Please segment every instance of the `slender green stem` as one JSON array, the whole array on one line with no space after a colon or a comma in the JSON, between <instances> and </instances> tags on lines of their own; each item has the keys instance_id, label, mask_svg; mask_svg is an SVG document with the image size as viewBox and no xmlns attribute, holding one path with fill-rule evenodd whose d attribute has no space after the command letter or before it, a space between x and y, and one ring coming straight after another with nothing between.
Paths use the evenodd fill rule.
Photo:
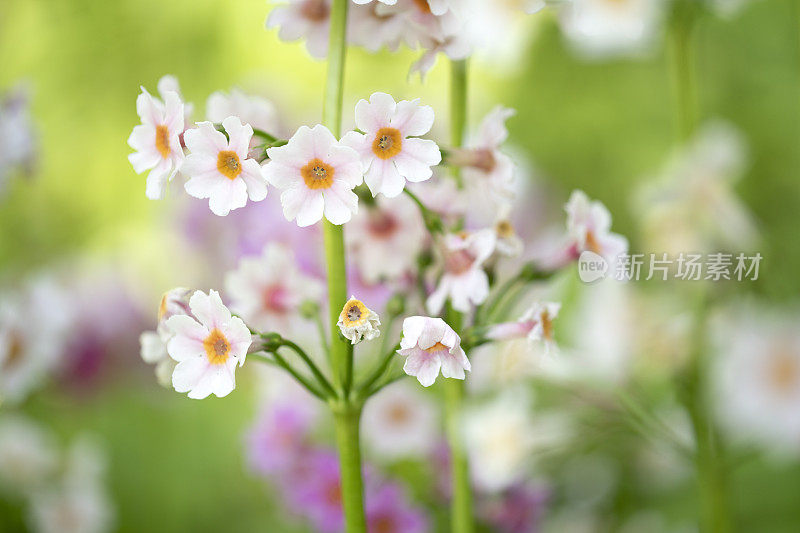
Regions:
<instances>
[{"instance_id":1,"label":"slender green stem","mask_svg":"<svg viewBox=\"0 0 800 533\"><path fill-rule=\"evenodd\" d=\"M381 377L383 376L386 370L394 359L396 355L396 351L400 349L400 344L398 343L392 350L386 353L373 371L358 388L362 397L366 398L368 396L365 393L369 391L371 386Z\"/></svg>"},{"instance_id":2,"label":"slender green stem","mask_svg":"<svg viewBox=\"0 0 800 533\"><path fill-rule=\"evenodd\" d=\"M330 357L330 348L328 340L328 336L322 317L321 313L318 312L314 314L313 319L316 325L321 343L324 351L327 356Z\"/></svg>"},{"instance_id":3,"label":"slender green stem","mask_svg":"<svg viewBox=\"0 0 800 533\"><path fill-rule=\"evenodd\" d=\"M283 345L289 348L297 354L304 362L321 386L332 396L336 396L336 392L331 384L318 367L303 349L293 342L285 339L282 342Z\"/></svg>"},{"instance_id":4,"label":"slender green stem","mask_svg":"<svg viewBox=\"0 0 800 533\"><path fill-rule=\"evenodd\" d=\"M439 215L428 208L413 192L406 188L403 192L416 204L419 210L426 228L432 236L444 231L444 225Z\"/></svg>"},{"instance_id":5,"label":"slender green stem","mask_svg":"<svg viewBox=\"0 0 800 533\"><path fill-rule=\"evenodd\" d=\"M668 31L670 74L674 104L677 131L679 140L684 141L691 137L697 125L697 96L695 80L694 34L698 6L694 0L677 0L674 4Z\"/></svg>"},{"instance_id":6,"label":"slender green stem","mask_svg":"<svg viewBox=\"0 0 800 533\"><path fill-rule=\"evenodd\" d=\"M324 401L328 400L328 397L305 377L296 370L281 356L276 352L271 352L274 358L274 362L276 363L291 375L311 393L315 396Z\"/></svg>"},{"instance_id":7,"label":"slender green stem","mask_svg":"<svg viewBox=\"0 0 800 533\"><path fill-rule=\"evenodd\" d=\"M349 389L352 381L353 365L353 347L339 332L337 324L340 311L348 299L343 228L324 220L324 242L328 281L328 293L330 348L330 359L335 385L343 391L341 401L332 405L341 470L341 491L346 533L366 533L363 499L363 484L361 468L359 425L361 407L350 399ZM323 109L323 122L337 138L341 132L341 125L346 45L347 17L349 0L333 0L330 13L330 34L328 58L328 68Z\"/></svg>"}]
</instances>

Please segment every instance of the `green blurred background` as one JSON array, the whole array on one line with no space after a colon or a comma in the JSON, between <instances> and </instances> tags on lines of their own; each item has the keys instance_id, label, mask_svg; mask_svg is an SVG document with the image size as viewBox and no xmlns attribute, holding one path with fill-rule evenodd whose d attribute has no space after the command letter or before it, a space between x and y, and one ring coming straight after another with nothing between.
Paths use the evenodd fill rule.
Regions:
<instances>
[{"instance_id":1,"label":"green blurred background","mask_svg":"<svg viewBox=\"0 0 800 533\"><path fill-rule=\"evenodd\" d=\"M32 112L40 133L40 171L32 181L15 180L0 210L0 275L11 280L77 253L124 249L125 260L151 268L161 288L182 283L180 271L159 272L156 266L170 262L171 249L162 232L165 204L144 198L144 177L135 174L127 160L127 137L136 123L135 100L140 84L152 89L163 74L177 75L186 101L195 102L195 117L202 116L208 94L236 86L276 101L290 126L319 120L325 66L309 58L301 44L285 44L263 27L268 8L264 0L2 0L0 10L0 88L24 79L34 88ZM195 402L155 385L148 368L132 363L129 375L118 375L87 396L55 392L36 396L25 409L37 419L49 421L65 438L81 427L101 435L110 449L110 489L116 506L120 531L282 531L281 516L264 484L244 472L241 434L254 418L255 404L246 373L241 373L239 391L222 400ZM536 34L517 69L497 73L488 65L476 64L470 84L472 125L497 102L519 110L510 121L511 140L538 168L538 177L565 199L573 187L603 201L614 215L614 230L631 237L634 250L638 233L629 198L636 184L657 172L676 143L667 63L663 51L636 61L585 62L575 58L565 46L552 16L542 15L532 29ZM734 20L704 19L697 37L697 66L701 117L723 117L741 128L751 149L751 165L737 189L758 220L764 237L761 279L742 288L780 304L796 302L800 285L800 243L797 213L800 202L800 25L794 0L756 1ZM740 531L795 531L800 519L800 467L776 469L756 461L740 471L733 481L735 511ZM425 83L406 78L414 53L372 55L355 49L348 58L345 109L377 89L399 98L420 97L445 116L447 91L445 63L441 58ZM657 501L621 488L615 513L656 506L673 516L692 517L692 495L683 490ZM0 503L0 532L20 529L20 513L9 503Z\"/></svg>"}]
</instances>

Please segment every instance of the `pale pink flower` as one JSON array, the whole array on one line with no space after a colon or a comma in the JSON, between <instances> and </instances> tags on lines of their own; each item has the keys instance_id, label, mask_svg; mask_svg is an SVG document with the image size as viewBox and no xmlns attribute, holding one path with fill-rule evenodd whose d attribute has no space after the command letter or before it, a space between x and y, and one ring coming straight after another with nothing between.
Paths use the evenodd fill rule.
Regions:
<instances>
[{"instance_id":1,"label":"pale pink flower","mask_svg":"<svg viewBox=\"0 0 800 533\"><path fill-rule=\"evenodd\" d=\"M248 328L240 318L232 316L229 310L224 306L218 293L212 289L207 295L197 290L192 296L189 304L193 316L185 315L174 315L167 320L167 325L174 334L168 343L169 356L178 362L172 377L173 386L177 392L188 392L189 398L202 399L213 393L219 397L224 397L235 388L235 368L244 364L246 355L253 339Z\"/></svg>"},{"instance_id":2,"label":"pale pink flower","mask_svg":"<svg viewBox=\"0 0 800 533\"><path fill-rule=\"evenodd\" d=\"M408 198L400 197L390 200L378 199L376 205L360 210L348 225L346 236L349 250L361 276L366 282L372 284L384 280L395 281L414 270L417 258L424 246L427 234L417 206Z\"/></svg>"},{"instance_id":3,"label":"pale pink flower","mask_svg":"<svg viewBox=\"0 0 800 533\"><path fill-rule=\"evenodd\" d=\"M266 29L279 28L278 35L281 40L288 41L293 41L306 38L306 48L311 56L318 59L323 59L327 56L329 35L331 0L289 0L288 3L276 6L270 13L266 21Z\"/></svg>"},{"instance_id":4,"label":"pale pink flower","mask_svg":"<svg viewBox=\"0 0 800 533\"><path fill-rule=\"evenodd\" d=\"M219 91L212 93L208 98L206 104L206 115L209 121L220 123L229 116L238 116L244 123L273 135L277 135L281 128L278 112L275 105L270 101L261 97L247 94L235 88L226 93Z\"/></svg>"},{"instance_id":5,"label":"pale pink flower","mask_svg":"<svg viewBox=\"0 0 800 533\"><path fill-rule=\"evenodd\" d=\"M229 140L209 122L198 123L198 128L189 130L185 134L186 145L190 152L185 161L182 172L191 178L185 184L186 193L197 198L208 198L211 211L216 215L225 216L232 210L246 206L248 197L253 201L261 201L267 196L267 183L260 166L255 160L247 158L253 131L251 125L243 125L238 117L230 116L221 122L228 135Z\"/></svg>"},{"instance_id":6,"label":"pale pink flower","mask_svg":"<svg viewBox=\"0 0 800 533\"><path fill-rule=\"evenodd\" d=\"M628 248L628 243L626 238L610 231L611 223L611 216L607 208L600 201L590 201L586 194L580 190L574 190L565 208L567 215L567 228L576 256L587 250L597 254L611 261L619 255L625 253Z\"/></svg>"},{"instance_id":7,"label":"pale pink flower","mask_svg":"<svg viewBox=\"0 0 800 533\"><path fill-rule=\"evenodd\" d=\"M445 378L465 379L465 371L471 371L471 365L460 345L461 340L458 334L440 318L435 318L420 316L413 316L405 319L403 323L403 335L398 353L406 358L404 370L408 375L417 377L420 384L426 387L434 383L440 371Z\"/></svg>"},{"instance_id":8,"label":"pale pink flower","mask_svg":"<svg viewBox=\"0 0 800 533\"><path fill-rule=\"evenodd\" d=\"M291 332L292 325L299 319L299 307L306 301L317 301L323 296L324 288L318 280L303 273L295 259L294 253L284 245L274 242L267 245L260 256L243 258L235 271L228 272L225 277L226 294L230 297L232 309L236 312L253 327L262 331L273 331L287 335Z\"/></svg>"},{"instance_id":9,"label":"pale pink flower","mask_svg":"<svg viewBox=\"0 0 800 533\"><path fill-rule=\"evenodd\" d=\"M371 95L369 102L363 99L358 102L355 109L356 126L365 133L350 131L342 139L342 144L352 147L359 155L365 173L364 180L374 196L381 193L390 198L398 196L404 189L406 181L415 182L425 181L432 176L432 167L441 162L441 153L433 140L415 138L430 131L434 120L433 107L419 105L419 99L411 101L405 100L396 103L390 94L376 92Z\"/></svg>"},{"instance_id":10,"label":"pale pink flower","mask_svg":"<svg viewBox=\"0 0 800 533\"><path fill-rule=\"evenodd\" d=\"M554 344L553 329L553 321L557 317L561 304L554 302L534 302L517 321L497 324L489 328L486 337L495 340L508 340L525 337L532 341L543 341L547 349Z\"/></svg>"},{"instance_id":11,"label":"pale pink flower","mask_svg":"<svg viewBox=\"0 0 800 533\"><path fill-rule=\"evenodd\" d=\"M408 21L402 10L377 2L352 6L349 12L350 17L348 21L348 42L353 45L360 46L371 52L376 52L385 47L392 51L397 51L401 43L405 42L411 45L415 44L414 39L409 36L409 28Z\"/></svg>"},{"instance_id":12,"label":"pale pink flower","mask_svg":"<svg viewBox=\"0 0 800 533\"><path fill-rule=\"evenodd\" d=\"M481 267L493 253L496 245L496 238L493 230L486 229L471 233L449 234L444 237L443 250L444 271L436 289L428 298L426 305L429 313L436 314L440 312L445 302L449 298L454 309L461 312L469 312L472 305L478 305L484 302L489 292L489 284L488 277Z\"/></svg>"},{"instance_id":13,"label":"pale pink flower","mask_svg":"<svg viewBox=\"0 0 800 533\"><path fill-rule=\"evenodd\" d=\"M500 149L502 145L508 139L508 131L505 125L506 120L516 113L513 109L497 106L485 117L477 131L471 138L465 148L455 150L451 157L451 163L463 167L463 175L468 186L476 190L484 197L492 198L496 202L508 202L513 200L515 194L514 181L514 173L515 165L511 158Z\"/></svg>"},{"instance_id":14,"label":"pale pink flower","mask_svg":"<svg viewBox=\"0 0 800 533\"><path fill-rule=\"evenodd\" d=\"M358 209L358 197L352 190L363 181L362 167L357 152L351 148L338 143L333 135L325 126L317 125L313 129L302 125L285 146L267 149L267 154L270 160L264 168L268 181L283 191L281 201L285 217L289 220L295 220L300 227L312 225L324 217L332 223L339 225L346 223Z\"/></svg>"},{"instance_id":15,"label":"pale pink flower","mask_svg":"<svg viewBox=\"0 0 800 533\"><path fill-rule=\"evenodd\" d=\"M184 160L184 154L179 135L184 131L184 105L176 92L166 90L163 103L152 96L145 88L141 87L142 93L137 97L136 108L142 124L135 126L127 142L136 152L127 156L137 174L150 170L146 183L146 196L151 199L160 199L168 182L176 175Z\"/></svg>"},{"instance_id":16,"label":"pale pink flower","mask_svg":"<svg viewBox=\"0 0 800 533\"><path fill-rule=\"evenodd\" d=\"M165 100L167 93L171 91L177 93L183 102L183 97L178 80L175 76L168 74L160 78L157 84L157 90L162 100ZM184 102L184 130L191 128L193 125L191 118L194 110L194 106L192 103Z\"/></svg>"}]
</instances>

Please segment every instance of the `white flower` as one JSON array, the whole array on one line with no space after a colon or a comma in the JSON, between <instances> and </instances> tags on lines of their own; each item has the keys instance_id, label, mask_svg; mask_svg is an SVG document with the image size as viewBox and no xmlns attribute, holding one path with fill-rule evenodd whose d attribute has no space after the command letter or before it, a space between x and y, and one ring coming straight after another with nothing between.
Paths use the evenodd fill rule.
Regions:
<instances>
[{"instance_id":1,"label":"white flower","mask_svg":"<svg viewBox=\"0 0 800 533\"><path fill-rule=\"evenodd\" d=\"M434 383L441 369L442 376L446 378L465 379L465 371L471 371L470 363L460 345L461 340L457 333L440 318L433 318L421 316L413 316L405 319L403 323L403 336L400 343L401 349L396 352L405 357L404 371L409 375L417 377L420 384L426 387Z\"/></svg>"},{"instance_id":2,"label":"white flower","mask_svg":"<svg viewBox=\"0 0 800 533\"><path fill-rule=\"evenodd\" d=\"M290 334L299 317L299 307L306 301L318 301L325 290L317 279L303 274L291 250L280 243L270 243L264 249L260 257L243 257L235 271L228 272L225 277L226 294L231 298L231 308L253 327L261 331L273 331L286 335Z\"/></svg>"},{"instance_id":3,"label":"white flower","mask_svg":"<svg viewBox=\"0 0 800 533\"><path fill-rule=\"evenodd\" d=\"M441 162L441 153L433 140L415 138L430 131L434 120L433 107L419 105L419 100L395 102L389 94L378 92L371 95L369 102L363 99L358 102L355 109L356 126L365 133L350 131L342 139L342 144L351 147L359 154L365 174L364 180L374 196L381 193L390 198L398 196L404 189L406 181L415 182L425 181L432 176L431 167Z\"/></svg>"},{"instance_id":4,"label":"white flower","mask_svg":"<svg viewBox=\"0 0 800 533\"><path fill-rule=\"evenodd\" d=\"M359 300L352 295L342 309L337 325L344 337L350 340L353 345L357 344L362 340L372 340L380 336L380 331L378 328L380 321L378 314L368 308Z\"/></svg>"},{"instance_id":5,"label":"white flower","mask_svg":"<svg viewBox=\"0 0 800 533\"><path fill-rule=\"evenodd\" d=\"M221 122L228 135L229 140L209 122L198 123L198 128L186 131L184 138L190 152L181 171L191 178L184 185L188 194L197 198L209 198L209 207L214 214L224 216L234 209L246 206L248 197L253 201L261 201L267 196L267 184L259 164L253 159L247 158L253 131L251 125L243 125L237 117L230 116Z\"/></svg>"},{"instance_id":6,"label":"white flower","mask_svg":"<svg viewBox=\"0 0 800 533\"><path fill-rule=\"evenodd\" d=\"M223 304L218 293L212 290L207 295L197 290L190 299L190 308L193 316L185 315L174 315L167 320L167 325L174 334L168 343L168 354L178 362L172 377L173 386L177 392L189 392L188 397L200 400L212 393L219 397L224 397L235 388L235 372L236 364L243 365L252 340L250 332L242 320L237 317L232 317L230 312Z\"/></svg>"},{"instance_id":7,"label":"white flower","mask_svg":"<svg viewBox=\"0 0 800 533\"><path fill-rule=\"evenodd\" d=\"M526 337L531 341L541 341L548 347L554 344L553 329L553 320L557 317L561 304L553 302L534 302L516 322L497 324L491 327L487 333L487 338L498 340L508 340L516 338Z\"/></svg>"},{"instance_id":8,"label":"white flower","mask_svg":"<svg viewBox=\"0 0 800 533\"><path fill-rule=\"evenodd\" d=\"M220 123L229 116L237 116L245 123L253 127L274 135L281 129L277 109L272 102L264 98L247 94L238 89L232 89L228 94L218 91L211 94L206 102L206 115L209 121Z\"/></svg>"},{"instance_id":9,"label":"white flower","mask_svg":"<svg viewBox=\"0 0 800 533\"><path fill-rule=\"evenodd\" d=\"M626 252L628 248L628 243L626 238L610 231L611 225L611 215L605 206L599 201L590 201L583 191L574 190L565 208L567 215L567 229L577 255L587 250L602 256L612 262L617 256Z\"/></svg>"},{"instance_id":10,"label":"white flower","mask_svg":"<svg viewBox=\"0 0 800 533\"><path fill-rule=\"evenodd\" d=\"M498 106L489 113L483 120L480 126L470 139L465 148L454 150L450 158L452 163L463 167L463 176L468 186L476 191L481 197L493 199L495 203L505 204L512 200L515 194L514 172L515 166L511 158L499 149L508 137L508 131L505 125L505 121L516 113L513 109Z\"/></svg>"},{"instance_id":11,"label":"white flower","mask_svg":"<svg viewBox=\"0 0 800 533\"><path fill-rule=\"evenodd\" d=\"M348 225L346 236L349 250L361 276L369 284L375 284L382 280L394 281L414 270L417 258L423 247L427 234L417 206L408 198L400 197L390 200L378 199L377 204L360 210Z\"/></svg>"},{"instance_id":12,"label":"white flower","mask_svg":"<svg viewBox=\"0 0 800 533\"><path fill-rule=\"evenodd\" d=\"M363 181L363 174L358 155L352 148L339 144L329 130L320 124L312 128L301 126L285 146L267 149L267 154L270 160L264 168L268 181L283 191L281 198L284 214L287 220L296 220L299 227L313 225L324 217L332 223L339 225L346 223L358 209L358 198L352 190Z\"/></svg>"},{"instance_id":13,"label":"white flower","mask_svg":"<svg viewBox=\"0 0 800 533\"><path fill-rule=\"evenodd\" d=\"M35 280L18 292L0 295L0 401L15 404L21 402L35 389L41 385L58 364L73 315L63 290L50 279L43 278Z\"/></svg>"},{"instance_id":14,"label":"white flower","mask_svg":"<svg viewBox=\"0 0 800 533\"><path fill-rule=\"evenodd\" d=\"M5 416L0 421L0 487L6 490L21 491L26 492L39 486L54 472L57 462L56 453L52 438L45 430L29 420L12 416Z\"/></svg>"},{"instance_id":15,"label":"white flower","mask_svg":"<svg viewBox=\"0 0 800 533\"><path fill-rule=\"evenodd\" d=\"M758 309L746 309L717 328L717 352L715 362L710 373L715 393L716 409L723 423L730 433L745 440L763 445L769 449L797 454L800 450L800 335L797 328L798 315L783 315Z\"/></svg>"},{"instance_id":16,"label":"white flower","mask_svg":"<svg viewBox=\"0 0 800 533\"><path fill-rule=\"evenodd\" d=\"M364 408L362 421L363 435L366 445L378 455L390 460L406 457L416 457L423 456L433 451L439 437L438 412L435 403L418 389L406 382L398 382L383 389L377 394L369 399Z\"/></svg>"},{"instance_id":17,"label":"white flower","mask_svg":"<svg viewBox=\"0 0 800 533\"><path fill-rule=\"evenodd\" d=\"M182 287L178 287L170 290L163 294L159 305L157 317L160 325L170 317L177 314L190 314L189 304L189 300L194 291L190 289Z\"/></svg>"},{"instance_id":18,"label":"white flower","mask_svg":"<svg viewBox=\"0 0 800 533\"><path fill-rule=\"evenodd\" d=\"M448 297L454 309L461 312L468 312L472 306L481 304L487 298L489 291L488 277L481 267L492 254L495 248L496 238L493 230L487 229L471 233L449 234L444 237L442 254L443 252L444 271L436 289L428 298L426 305L430 314L438 314Z\"/></svg>"},{"instance_id":19,"label":"white flower","mask_svg":"<svg viewBox=\"0 0 800 533\"><path fill-rule=\"evenodd\" d=\"M372 52L376 52L385 46L392 51L397 51L401 43L405 42L414 45L415 41L409 34L408 22L403 11L394 7L388 8L383 4L375 2L362 5L353 5L349 11L350 17L348 21L348 42L353 45L360 46Z\"/></svg>"},{"instance_id":20,"label":"white flower","mask_svg":"<svg viewBox=\"0 0 800 533\"><path fill-rule=\"evenodd\" d=\"M183 102L183 98L178 81L175 76L167 74L160 78L157 84L157 90L162 100L165 101L168 92L175 92ZM184 102L184 131L194 125L190 120L194 110L194 105L191 103Z\"/></svg>"},{"instance_id":21,"label":"white flower","mask_svg":"<svg viewBox=\"0 0 800 533\"><path fill-rule=\"evenodd\" d=\"M142 124L135 126L127 142L136 152L127 156L137 174L150 170L146 183L146 196L151 199L160 199L167 184L180 169L184 160L184 155L179 136L184 130L184 105L176 92L166 91L163 103L149 94L145 88L141 87L142 93L137 97L136 108Z\"/></svg>"},{"instance_id":22,"label":"white flower","mask_svg":"<svg viewBox=\"0 0 800 533\"><path fill-rule=\"evenodd\" d=\"M421 57L409 68L409 78L413 75L418 72L423 80L427 74L434 65L438 54L443 53L450 59L454 61L466 59L472 53L472 48L471 44L461 32L457 31L452 33L446 33L429 35L425 34L420 37L420 42L425 51Z\"/></svg>"},{"instance_id":23,"label":"white flower","mask_svg":"<svg viewBox=\"0 0 800 533\"><path fill-rule=\"evenodd\" d=\"M613 55L638 53L652 43L657 34L664 3L660 0L573 0L560 11L559 21L564 34L577 51L589 57L600 57Z\"/></svg>"},{"instance_id":24,"label":"white flower","mask_svg":"<svg viewBox=\"0 0 800 533\"><path fill-rule=\"evenodd\" d=\"M157 331L146 331L140 334L140 353L141 357L146 363L155 365L155 373L159 384L165 387L169 387L171 383L171 376L177 363L173 359L169 357L167 350L167 344L171 335L165 324L159 327Z\"/></svg>"},{"instance_id":25,"label":"white flower","mask_svg":"<svg viewBox=\"0 0 800 533\"><path fill-rule=\"evenodd\" d=\"M290 0L287 4L276 6L270 13L266 22L266 29L279 28L278 35L281 40L288 41L294 41L302 38L306 38L306 47L311 56L318 59L324 59L327 55L329 36L329 24L331 5L331 0Z\"/></svg>"},{"instance_id":26,"label":"white flower","mask_svg":"<svg viewBox=\"0 0 800 533\"><path fill-rule=\"evenodd\" d=\"M507 216L501 216L496 221L494 227L496 238L496 252L507 257L517 257L522 253L524 246L522 239L517 234L513 225Z\"/></svg>"}]
</instances>

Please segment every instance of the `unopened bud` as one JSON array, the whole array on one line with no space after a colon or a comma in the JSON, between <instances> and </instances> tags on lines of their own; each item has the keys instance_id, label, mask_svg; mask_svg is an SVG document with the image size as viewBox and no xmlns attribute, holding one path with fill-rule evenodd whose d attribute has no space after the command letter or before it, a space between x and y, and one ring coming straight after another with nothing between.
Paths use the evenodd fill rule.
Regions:
<instances>
[{"instance_id":1,"label":"unopened bud","mask_svg":"<svg viewBox=\"0 0 800 533\"><path fill-rule=\"evenodd\" d=\"M264 351L270 352L274 352L283 345L283 339L280 334L276 333L270 333L266 334L261 334L261 341Z\"/></svg>"},{"instance_id":2,"label":"unopened bud","mask_svg":"<svg viewBox=\"0 0 800 533\"><path fill-rule=\"evenodd\" d=\"M299 311L302 316L307 319L313 319L317 317L319 313L319 306L317 302L313 300L306 300L301 303L299 307Z\"/></svg>"},{"instance_id":3,"label":"unopened bud","mask_svg":"<svg viewBox=\"0 0 800 533\"><path fill-rule=\"evenodd\" d=\"M394 294L388 301L386 305L386 313L391 316L398 316L402 315L405 311L405 298L400 294Z\"/></svg>"}]
</instances>

